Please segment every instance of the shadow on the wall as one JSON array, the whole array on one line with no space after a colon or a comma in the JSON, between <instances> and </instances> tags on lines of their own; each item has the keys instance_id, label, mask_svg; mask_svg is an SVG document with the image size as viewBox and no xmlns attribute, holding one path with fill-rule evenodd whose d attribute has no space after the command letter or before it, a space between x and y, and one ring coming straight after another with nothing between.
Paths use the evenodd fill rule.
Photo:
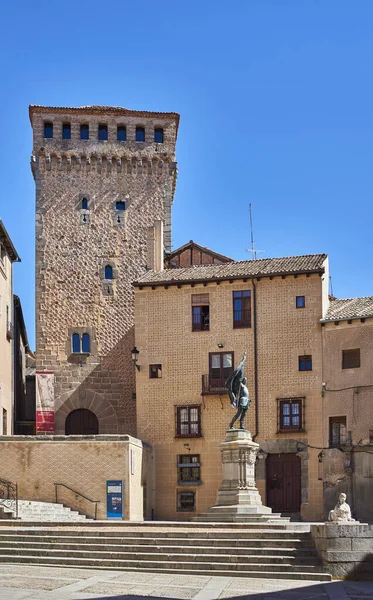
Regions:
<instances>
[{"instance_id":1,"label":"shadow on the wall","mask_svg":"<svg viewBox=\"0 0 373 600\"><path fill-rule=\"evenodd\" d=\"M348 580L352 580L373 581L373 553L368 553L364 558L357 566L352 573L349 574L347 578ZM372 598L373 596L373 583L372 585Z\"/></svg>"}]
</instances>

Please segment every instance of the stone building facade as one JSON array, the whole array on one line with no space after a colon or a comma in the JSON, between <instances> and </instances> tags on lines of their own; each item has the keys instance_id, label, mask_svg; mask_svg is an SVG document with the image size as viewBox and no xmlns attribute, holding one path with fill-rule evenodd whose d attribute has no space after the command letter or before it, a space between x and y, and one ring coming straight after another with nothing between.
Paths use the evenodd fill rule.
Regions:
<instances>
[{"instance_id":1,"label":"stone building facade","mask_svg":"<svg viewBox=\"0 0 373 600\"><path fill-rule=\"evenodd\" d=\"M14 391L14 373L13 369L14 347L14 317L13 294L13 263L21 261L8 234L2 221L0 219L0 432L4 435L9 435L13 433Z\"/></svg>"},{"instance_id":2,"label":"stone building facade","mask_svg":"<svg viewBox=\"0 0 373 600\"><path fill-rule=\"evenodd\" d=\"M162 113L128 110L123 108L92 106L69 108L30 106L30 118L33 130L33 151L31 164L36 186L36 282L37 430L64 433L69 426L69 433L136 433L135 371L131 358L131 350L134 344L133 281L153 265L155 255L153 230L155 222L164 223L164 248L171 250L171 212L176 180L175 146L179 119L177 113ZM42 395L42 389L47 390L48 398Z\"/></svg>"},{"instance_id":3,"label":"stone building facade","mask_svg":"<svg viewBox=\"0 0 373 600\"><path fill-rule=\"evenodd\" d=\"M260 448L256 477L263 502L278 512L297 512L306 520L321 519L323 506L322 482L318 477L318 450L312 447L322 446L322 356L321 321L328 308L328 264L326 255L234 262L218 265L195 266L147 273L135 283L136 345L139 351L137 378L137 436L154 447L156 459L156 519L189 519L214 505L221 478L221 460L218 446L223 440L234 413L225 390L226 377L247 352L245 373L252 402L246 424Z\"/></svg>"},{"instance_id":4,"label":"stone building facade","mask_svg":"<svg viewBox=\"0 0 373 600\"><path fill-rule=\"evenodd\" d=\"M324 438L329 449L323 451L321 458L324 484L324 515L326 516L341 492L345 492L351 505L354 517L362 521L373 521L373 508L372 504L373 488L373 377L372 370L373 348L373 297L365 297L344 300L332 299L326 316L322 323L323 347L323 416Z\"/></svg>"}]
</instances>

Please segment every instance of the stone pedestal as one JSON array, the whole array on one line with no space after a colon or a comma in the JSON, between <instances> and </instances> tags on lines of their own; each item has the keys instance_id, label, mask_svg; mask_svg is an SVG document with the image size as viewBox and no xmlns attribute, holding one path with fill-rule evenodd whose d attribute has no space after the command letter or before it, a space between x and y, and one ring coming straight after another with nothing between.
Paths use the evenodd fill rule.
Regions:
<instances>
[{"instance_id":1,"label":"stone pedestal","mask_svg":"<svg viewBox=\"0 0 373 600\"><path fill-rule=\"evenodd\" d=\"M226 432L226 440L219 445L222 459L222 482L217 495L216 504L198 517L192 520L197 521L225 521L232 522L273 521L286 523L290 519L281 519L279 514L273 514L271 508L264 506L255 483L255 464L259 445L253 441L249 431L240 429L231 429Z\"/></svg>"}]
</instances>

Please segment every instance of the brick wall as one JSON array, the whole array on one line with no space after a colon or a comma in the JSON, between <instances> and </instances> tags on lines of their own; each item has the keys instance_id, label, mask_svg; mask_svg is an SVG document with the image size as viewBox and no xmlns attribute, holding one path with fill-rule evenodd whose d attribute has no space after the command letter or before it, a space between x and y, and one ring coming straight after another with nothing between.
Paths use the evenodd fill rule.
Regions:
<instances>
[{"instance_id":1,"label":"brick wall","mask_svg":"<svg viewBox=\"0 0 373 600\"><path fill-rule=\"evenodd\" d=\"M233 351L235 367L241 359L243 352L247 352L245 374L248 378L249 396L254 397L254 339L253 328L233 329L232 292L249 289L253 292L252 283L241 281L176 286L136 289L135 300L136 346L140 351L139 360L140 370L137 374L137 424L139 437L154 446L156 455L156 518L184 519L201 512L215 503L216 493L221 481L221 466L218 445L223 440L234 413L226 394L202 396L201 377L209 371L209 352ZM268 440L279 440L283 452L297 451L297 440L316 446L322 445L321 352L322 281L319 275L264 279L257 282L258 384L259 429L257 441L268 449ZM196 513L181 513L176 511L177 469L177 454L200 454L202 485L191 488L196 494ZM305 519L319 519L322 512L322 484L318 479L318 465L317 450L305 447L308 460L302 461L306 470L301 510ZM277 397L305 397L305 431L289 434L277 433ZM201 405L203 438L175 438L175 406L188 405ZM191 324L191 294L209 294L210 308L210 331L193 331ZM298 372L298 356L312 354L313 372ZM260 479L256 482L266 503L265 461L261 461ZM245 426L255 434L255 401L249 411ZM162 378L149 379L149 364L162 364ZM306 296L306 308L295 309L295 298L298 294Z\"/></svg>"}]
</instances>

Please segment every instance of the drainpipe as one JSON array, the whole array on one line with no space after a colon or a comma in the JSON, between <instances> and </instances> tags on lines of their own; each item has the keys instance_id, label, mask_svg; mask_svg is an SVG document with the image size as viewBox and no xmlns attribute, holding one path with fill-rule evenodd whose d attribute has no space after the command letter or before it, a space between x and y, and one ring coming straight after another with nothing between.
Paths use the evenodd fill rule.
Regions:
<instances>
[{"instance_id":1,"label":"drainpipe","mask_svg":"<svg viewBox=\"0 0 373 600\"><path fill-rule=\"evenodd\" d=\"M254 442L259 434L259 413L258 390L258 359L257 336L257 304L256 285L254 279L255 278L251 278L253 289L253 323L254 345L254 387L255 409L255 433L252 439Z\"/></svg>"}]
</instances>

